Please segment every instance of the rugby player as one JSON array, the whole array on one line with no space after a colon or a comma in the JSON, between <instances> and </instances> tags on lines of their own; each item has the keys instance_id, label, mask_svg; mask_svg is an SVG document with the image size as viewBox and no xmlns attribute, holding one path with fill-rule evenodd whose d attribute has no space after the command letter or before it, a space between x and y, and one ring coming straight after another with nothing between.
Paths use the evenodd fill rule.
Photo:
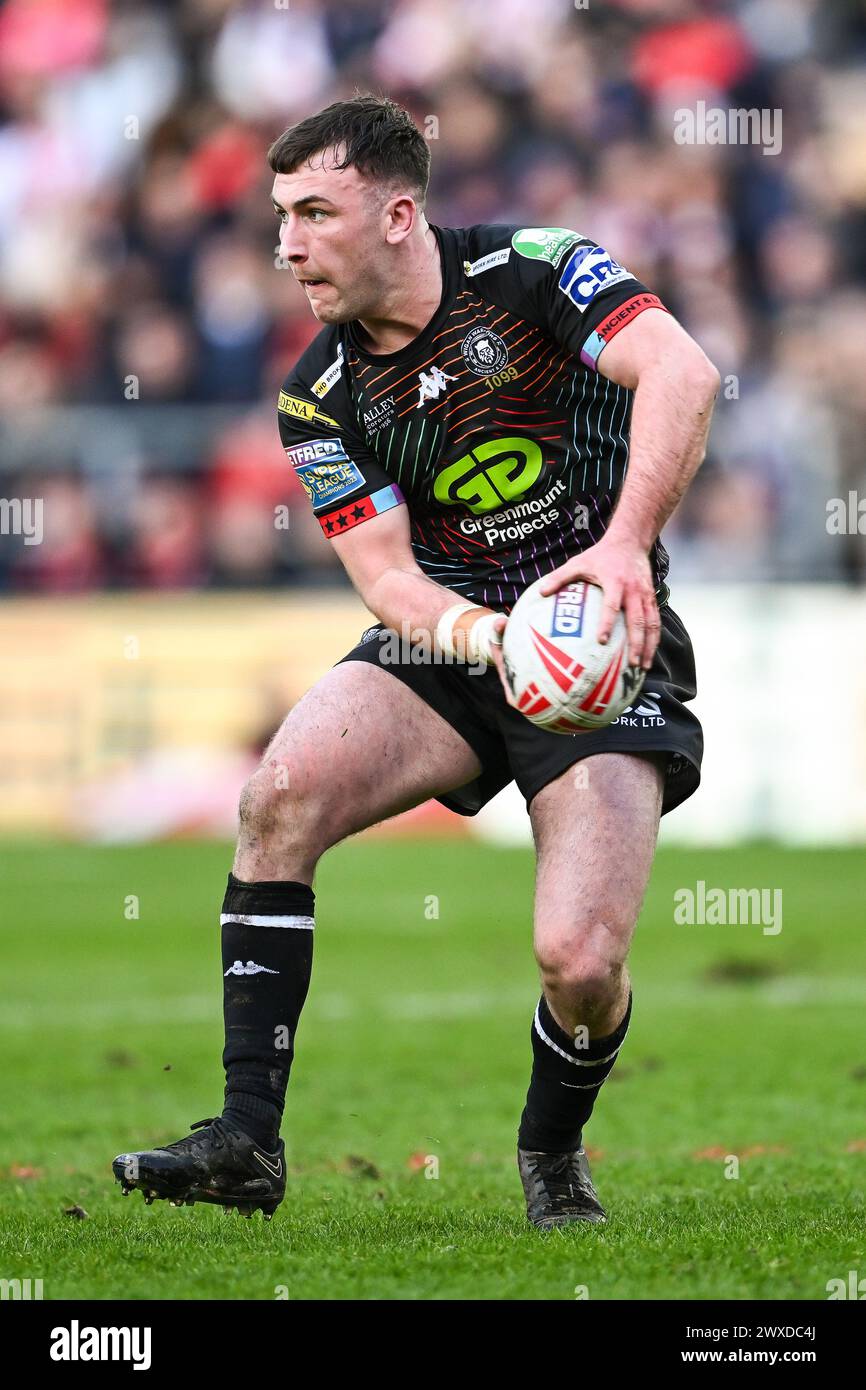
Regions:
<instances>
[{"instance_id":1,"label":"rugby player","mask_svg":"<svg viewBox=\"0 0 866 1390\"><path fill-rule=\"evenodd\" d=\"M660 817L693 793L699 781L703 734L687 703L696 693L690 638L668 602L668 559L658 535L704 456L719 374L654 293L580 230L494 225L452 229L429 224L424 213L430 149L406 112L389 100L365 95L336 103L285 131L269 150L282 257L303 289L322 330L285 380L277 416L285 453L354 586L378 622L291 710L242 794L237 849L222 908L226 1084L223 1113L167 1147L118 1156L113 1169L125 1191L141 1187L147 1200L207 1201L271 1215L286 1191L284 1147L279 1135L296 1034L311 975L316 864L328 847L431 797L470 816L514 778L526 800L537 854L533 941L543 989L531 1026L532 1071L518 1134L518 1163L530 1221L540 1228L605 1219L581 1141L596 1100L625 1039L632 1007L627 954L651 868ZM512 705L502 676L501 639L507 615L524 587L546 574L548 594L581 577L604 589L603 639L623 610L631 663L646 669L645 689L631 711L603 730L567 736L534 727ZM439 660L411 661L412 644L425 642ZM393 635L409 633L409 646L395 660Z\"/></svg>"}]
</instances>

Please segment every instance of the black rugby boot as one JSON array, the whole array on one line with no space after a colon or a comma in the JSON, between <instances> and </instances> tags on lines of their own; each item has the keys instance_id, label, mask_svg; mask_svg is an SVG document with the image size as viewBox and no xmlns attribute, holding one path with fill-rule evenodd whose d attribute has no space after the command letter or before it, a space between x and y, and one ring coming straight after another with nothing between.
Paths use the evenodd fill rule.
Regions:
<instances>
[{"instance_id":1,"label":"black rugby boot","mask_svg":"<svg viewBox=\"0 0 866 1390\"><path fill-rule=\"evenodd\" d=\"M221 1118L196 1121L190 1135L173 1143L147 1151L120 1154L111 1164L115 1178L121 1185L124 1197L134 1189L141 1189L148 1206L156 1199L165 1199L175 1206L192 1205L196 1202L212 1203L249 1217L259 1208L268 1221L285 1195L285 1164L284 1143L280 1141L274 1153L265 1152L237 1127Z\"/></svg>"},{"instance_id":2,"label":"black rugby boot","mask_svg":"<svg viewBox=\"0 0 866 1390\"><path fill-rule=\"evenodd\" d=\"M593 1186L585 1150L581 1147L573 1151L561 1154L518 1149L518 1165L527 1204L527 1215L530 1222L541 1230L548 1230L580 1221L599 1223L606 1222L606 1215Z\"/></svg>"}]
</instances>

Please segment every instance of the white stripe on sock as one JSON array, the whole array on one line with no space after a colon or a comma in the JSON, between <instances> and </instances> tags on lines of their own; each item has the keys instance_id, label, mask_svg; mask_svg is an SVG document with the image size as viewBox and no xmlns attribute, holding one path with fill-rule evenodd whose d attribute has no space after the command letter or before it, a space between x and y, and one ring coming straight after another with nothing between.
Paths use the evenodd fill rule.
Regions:
<instances>
[{"instance_id":1,"label":"white stripe on sock","mask_svg":"<svg viewBox=\"0 0 866 1390\"><path fill-rule=\"evenodd\" d=\"M220 917L220 925L231 923L267 927L303 929L314 930L314 920L311 916L299 915L266 915L256 914L222 913Z\"/></svg>"},{"instance_id":2,"label":"white stripe on sock","mask_svg":"<svg viewBox=\"0 0 866 1390\"><path fill-rule=\"evenodd\" d=\"M621 1044L605 1057L589 1059L582 1059L569 1054L548 1037L541 1026L539 1014L540 1004L536 1009L534 1021L535 1030L543 1041L568 1062L580 1066L595 1066L608 1061L617 1056Z\"/></svg>"}]
</instances>

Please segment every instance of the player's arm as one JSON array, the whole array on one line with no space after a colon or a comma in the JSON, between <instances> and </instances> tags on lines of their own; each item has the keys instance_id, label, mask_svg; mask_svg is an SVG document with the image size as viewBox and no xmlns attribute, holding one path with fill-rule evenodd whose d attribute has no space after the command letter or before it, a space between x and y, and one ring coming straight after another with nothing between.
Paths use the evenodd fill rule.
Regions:
<instances>
[{"instance_id":1,"label":"player's arm","mask_svg":"<svg viewBox=\"0 0 866 1390\"><path fill-rule=\"evenodd\" d=\"M635 392L632 411L628 471L608 533L648 549L672 513L704 458L712 411L720 383L720 375L699 346L673 317L659 310L649 310L604 348L598 363L601 374Z\"/></svg>"},{"instance_id":2,"label":"player's arm","mask_svg":"<svg viewBox=\"0 0 866 1390\"><path fill-rule=\"evenodd\" d=\"M333 539L332 543L356 590L370 611L387 627L401 634L406 624L410 634L422 633L437 637L442 647L470 663L489 663L492 659L492 647L500 642L506 619L483 606L470 604L458 594L427 577L417 564L411 548L408 510L404 504L374 517L350 531Z\"/></svg>"},{"instance_id":3,"label":"player's arm","mask_svg":"<svg viewBox=\"0 0 866 1390\"><path fill-rule=\"evenodd\" d=\"M408 510L400 490L350 422L345 403L325 410L301 374L287 378L279 397L278 414L280 434L288 462L308 496L325 537L333 544L354 586L372 613L390 629L427 634L461 661L490 663L492 648L505 625L505 617L468 601L427 577L418 566L411 548ZM329 371L340 367L339 356Z\"/></svg>"},{"instance_id":4,"label":"player's arm","mask_svg":"<svg viewBox=\"0 0 866 1390\"><path fill-rule=\"evenodd\" d=\"M525 316L548 332L561 347L578 357L584 366L633 391L628 469L612 518L601 540L553 571L541 589L547 594L580 577L601 586L606 600L598 636L606 642L618 611L624 610L629 638L629 662L650 668L658 644L660 624L648 553L704 456L710 414L719 383L718 374L700 348L666 311L658 297L589 237L564 229L524 229L512 237L513 256L488 275L500 277L500 293L516 295Z\"/></svg>"},{"instance_id":5,"label":"player's arm","mask_svg":"<svg viewBox=\"0 0 866 1390\"><path fill-rule=\"evenodd\" d=\"M611 380L634 391L630 433L629 466L614 514L601 541L554 571L541 591L550 593L577 578L591 579L604 589L605 605L598 638L607 641L618 610L624 610L629 636L629 661L649 669L659 640L660 623L648 558L649 550L689 484L704 457L713 406L720 383L719 374L698 345L670 315L659 308L649 308L602 348L596 369Z\"/></svg>"}]
</instances>

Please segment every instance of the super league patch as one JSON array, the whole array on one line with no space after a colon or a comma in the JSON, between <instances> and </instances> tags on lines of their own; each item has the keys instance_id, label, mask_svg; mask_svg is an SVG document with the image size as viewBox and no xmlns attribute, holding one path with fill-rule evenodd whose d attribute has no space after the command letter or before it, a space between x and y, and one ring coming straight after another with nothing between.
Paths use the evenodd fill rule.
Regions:
<instances>
[{"instance_id":1,"label":"super league patch","mask_svg":"<svg viewBox=\"0 0 866 1390\"><path fill-rule=\"evenodd\" d=\"M286 454L315 509L337 501L355 491L366 481L359 468L347 455L340 439L322 439L307 442L286 449Z\"/></svg>"},{"instance_id":2,"label":"super league patch","mask_svg":"<svg viewBox=\"0 0 866 1390\"><path fill-rule=\"evenodd\" d=\"M584 364L594 368L602 349L624 327L647 308L659 308L665 312L669 312L656 295L643 292L635 295L613 310L588 337L581 350L580 357Z\"/></svg>"},{"instance_id":3,"label":"super league patch","mask_svg":"<svg viewBox=\"0 0 866 1390\"><path fill-rule=\"evenodd\" d=\"M586 246L577 248L567 260L559 280L559 288L582 314L598 294L625 280L633 279L631 273L613 260L607 251L598 246Z\"/></svg>"}]
</instances>

